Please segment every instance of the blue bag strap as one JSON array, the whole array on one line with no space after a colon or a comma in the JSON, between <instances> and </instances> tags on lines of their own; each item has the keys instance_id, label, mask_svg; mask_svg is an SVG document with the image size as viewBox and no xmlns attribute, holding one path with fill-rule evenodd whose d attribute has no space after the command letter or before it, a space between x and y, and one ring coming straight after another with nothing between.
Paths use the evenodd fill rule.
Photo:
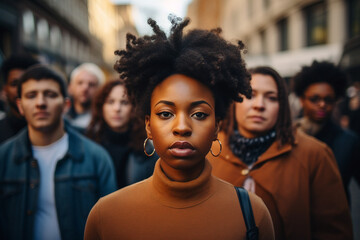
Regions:
<instances>
[{"instance_id":1,"label":"blue bag strap","mask_svg":"<svg viewBox=\"0 0 360 240\"><path fill-rule=\"evenodd\" d=\"M259 237L258 227L256 226L254 218L251 204L248 193L244 188L239 187L235 187L240 204L244 219L247 231L246 234L246 239L249 240L257 240Z\"/></svg>"}]
</instances>

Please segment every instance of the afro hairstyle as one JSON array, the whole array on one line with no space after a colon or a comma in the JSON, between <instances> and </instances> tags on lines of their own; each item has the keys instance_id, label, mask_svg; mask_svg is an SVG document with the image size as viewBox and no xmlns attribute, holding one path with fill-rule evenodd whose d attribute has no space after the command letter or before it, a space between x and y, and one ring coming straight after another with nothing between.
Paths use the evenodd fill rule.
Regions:
<instances>
[{"instance_id":1,"label":"afro hairstyle","mask_svg":"<svg viewBox=\"0 0 360 240\"><path fill-rule=\"evenodd\" d=\"M4 61L1 67L2 78L4 84L7 84L9 72L14 69L18 69L25 70L30 67L34 65L40 64L40 61L39 61L31 55L26 53L18 53L20 54L15 54L10 56L9 58Z\"/></svg>"},{"instance_id":2,"label":"afro hairstyle","mask_svg":"<svg viewBox=\"0 0 360 240\"><path fill-rule=\"evenodd\" d=\"M138 38L132 34L128 33L126 37L127 42L125 50L118 50L114 53L120 57L115 63L114 68L120 75L120 78L124 79L129 97L136 107L137 105L143 116L150 114L150 105L151 95L155 87L168 77L174 74L182 74L197 80L207 86L212 91L215 101L215 114L220 119L224 118L230 105L233 100L242 102L243 96L250 98L251 96L250 75L246 69L242 55L244 48L244 44L240 41L235 45L226 41L220 36L221 30L220 28L212 30L201 30L197 29L189 31L187 34L183 34L183 30L189 23L189 19L182 20L178 18L173 19L169 16L172 25L169 37L162 31L154 20L148 18L148 24L152 27L154 34L150 36L146 35Z\"/></svg>"},{"instance_id":3,"label":"afro hairstyle","mask_svg":"<svg viewBox=\"0 0 360 240\"><path fill-rule=\"evenodd\" d=\"M334 89L335 93L337 99L344 96L346 90L347 84L347 77L345 73L339 68L330 62L324 61L322 62L315 61L309 66L304 66L299 73L298 73L293 77L294 83L294 91L298 97L302 97L307 88L311 85L317 83L326 83L330 85Z\"/></svg>"}]
</instances>

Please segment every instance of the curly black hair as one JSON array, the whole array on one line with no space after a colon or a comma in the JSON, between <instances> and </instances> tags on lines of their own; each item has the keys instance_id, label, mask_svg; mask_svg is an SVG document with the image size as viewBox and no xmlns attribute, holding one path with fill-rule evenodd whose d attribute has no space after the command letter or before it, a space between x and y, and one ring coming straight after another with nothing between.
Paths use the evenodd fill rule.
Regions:
<instances>
[{"instance_id":1,"label":"curly black hair","mask_svg":"<svg viewBox=\"0 0 360 240\"><path fill-rule=\"evenodd\" d=\"M220 28L208 31L196 29L190 31L184 35L182 30L190 23L188 18L182 21L171 21L172 25L169 37L160 29L156 22L150 18L147 23L152 27L154 34L150 36L146 36L138 38L131 34L127 34L127 42L125 50L118 50L114 53L121 58L115 62L114 69L120 73L120 78L124 79L128 92L130 98L136 106L140 106L142 111L142 115L150 115L150 99L154 88L165 79L171 75L176 74L182 74L195 79L206 85L213 93L215 101L215 114L219 119L223 119L232 101L242 101L242 96L249 98L251 97L250 75L246 69L242 54L245 47L243 43L239 40L237 45L227 42L220 36L221 30Z\"/></svg>"},{"instance_id":2,"label":"curly black hair","mask_svg":"<svg viewBox=\"0 0 360 240\"><path fill-rule=\"evenodd\" d=\"M12 55L7 59L4 61L1 67L1 71L3 82L3 84L7 84L9 72L14 69L18 69L25 70L34 65L40 64L40 61L39 61L31 55L26 53L22 53L20 54L16 54Z\"/></svg>"},{"instance_id":3,"label":"curly black hair","mask_svg":"<svg viewBox=\"0 0 360 240\"><path fill-rule=\"evenodd\" d=\"M325 61L319 62L315 60L310 66L306 66L302 67L301 71L296 74L293 78L294 82L294 91L298 97L302 97L307 88L311 85L317 83L327 83L334 89L335 93L337 99L344 96L348 84L347 81L347 77L345 73L339 68L332 63Z\"/></svg>"}]
</instances>

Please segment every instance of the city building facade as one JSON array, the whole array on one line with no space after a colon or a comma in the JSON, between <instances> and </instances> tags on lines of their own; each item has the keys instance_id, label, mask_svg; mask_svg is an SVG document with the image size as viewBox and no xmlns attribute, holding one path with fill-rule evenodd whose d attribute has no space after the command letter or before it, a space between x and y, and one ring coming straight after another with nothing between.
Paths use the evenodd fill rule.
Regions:
<instances>
[{"instance_id":1,"label":"city building facade","mask_svg":"<svg viewBox=\"0 0 360 240\"><path fill-rule=\"evenodd\" d=\"M92 62L98 65L108 74L113 74L113 65L115 61L114 51L121 46L124 46L125 38L120 39L118 36L120 31L126 27L124 23L130 24L132 23L118 14L120 9L130 7L128 6L117 6L106 0L0 0L0 65L3 59L14 53L23 52L29 52L36 56L43 62L51 65L55 68L67 75L78 65L84 62ZM131 16L125 16L125 18L131 18Z\"/></svg>"},{"instance_id":2,"label":"city building facade","mask_svg":"<svg viewBox=\"0 0 360 240\"><path fill-rule=\"evenodd\" d=\"M269 65L277 69L285 77L290 77L304 65L310 64L314 59L321 60L327 60L338 64L342 57L343 49L346 43L360 34L360 0L354 0L240 0L224 0L221 7L215 8L211 7L217 0L194 0L189 7L188 15L194 19L193 27L209 27L213 28L215 24L211 20L218 19L217 25L222 27L225 38L231 41L238 39L244 40L248 50L246 60L249 67L257 65ZM214 13L196 17L193 12L205 12L214 8ZM207 24L202 18L210 19L211 25L205 26L197 23Z\"/></svg>"}]
</instances>

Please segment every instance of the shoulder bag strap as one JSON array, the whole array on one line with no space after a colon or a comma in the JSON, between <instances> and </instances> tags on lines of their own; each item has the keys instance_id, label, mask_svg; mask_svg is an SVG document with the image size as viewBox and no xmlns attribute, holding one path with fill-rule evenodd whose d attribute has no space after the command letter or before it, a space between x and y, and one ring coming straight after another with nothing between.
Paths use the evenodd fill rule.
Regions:
<instances>
[{"instance_id":1,"label":"shoulder bag strap","mask_svg":"<svg viewBox=\"0 0 360 240\"><path fill-rule=\"evenodd\" d=\"M244 219L247 231L246 234L246 239L249 240L257 240L259 236L258 229L258 227L256 226L254 218L251 204L248 193L244 188L239 187L235 187L240 204Z\"/></svg>"}]
</instances>

